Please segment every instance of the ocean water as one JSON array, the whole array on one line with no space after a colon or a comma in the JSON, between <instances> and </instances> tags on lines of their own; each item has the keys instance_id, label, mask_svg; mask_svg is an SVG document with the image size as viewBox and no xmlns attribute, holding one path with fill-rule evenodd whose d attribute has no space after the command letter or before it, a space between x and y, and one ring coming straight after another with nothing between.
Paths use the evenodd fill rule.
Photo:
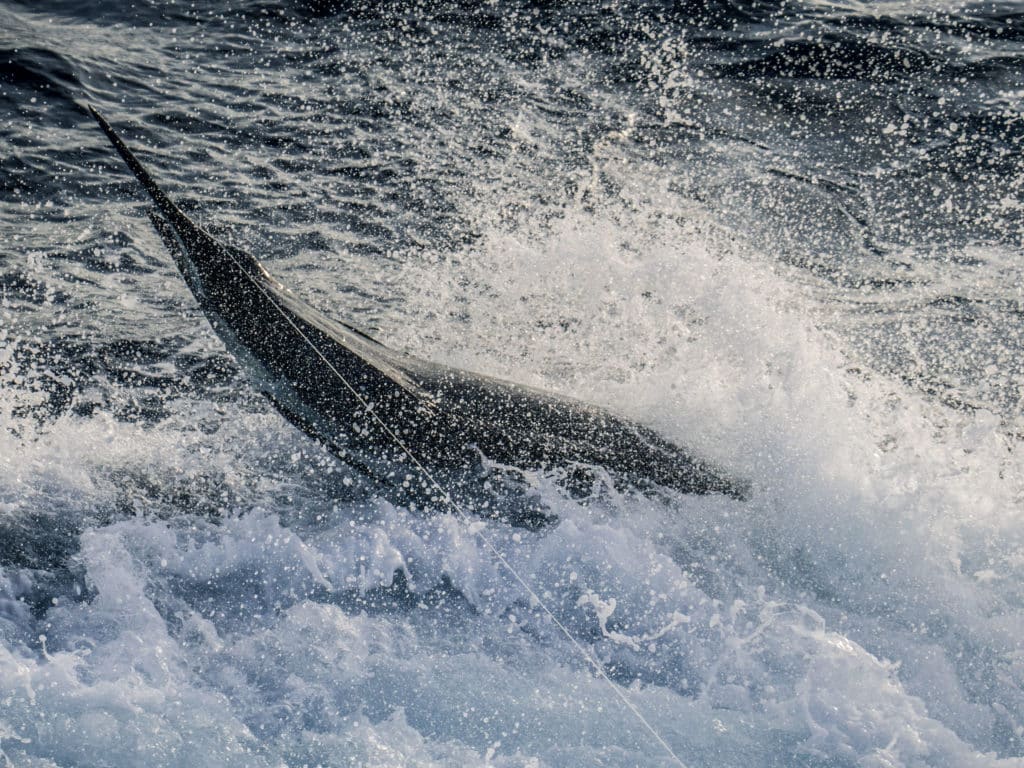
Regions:
<instances>
[{"instance_id":1,"label":"ocean water","mask_svg":"<svg viewBox=\"0 0 1024 768\"><path fill-rule=\"evenodd\" d=\"M0 764L19 766L865 766L1024 766L1024 3L932 0L644 3L372 3L257 0L0 0ZM749 501L618 488L598 470L590 495L569 494L551 473L527 478L559 523L536 531L402 507L359 490L349 469L288 424L253 391L209 326L149 223L140 191L83 107L94 103L117 126L176 200L213 232L250 250L299 295L404 351L598 403L652 427L752 482ZM550 618L604 665L614 691ZM515 568L543 606L501 565L480 534Z\"/></svg>"}]
</instances>

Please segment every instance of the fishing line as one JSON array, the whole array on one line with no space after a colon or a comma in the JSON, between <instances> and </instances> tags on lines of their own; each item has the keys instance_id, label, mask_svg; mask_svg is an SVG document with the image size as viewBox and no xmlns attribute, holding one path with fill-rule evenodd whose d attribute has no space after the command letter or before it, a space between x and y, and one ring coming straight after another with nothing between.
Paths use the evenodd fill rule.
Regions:
<instances>
[{"instance_id":1,"label":"fishing line","mask_svg":"<svg viewBox=\"0 0 1024 768\"><path fill-rule=\"evenodd\" d=\"M602 663L580 643L518 571L481 530L477 530L474 534L519 584L578 652L592 667L600 678L605 681L622 703L639 721L680 768L687 768L668 743L643 715L621 688L612 681ZM472 531L472 520L469 515L413 453L359 392L333 364L279 304L274 297L229 251L225 250L234 263L250 280L352 394L363 408L390 437L441 495L444 502L455 511L466 526Z\"/></svg>"},{"instance_id":2,"label":"fishing line","mask_svg":"<svg viewBox=\"0 0 1024 768\"><path fill-rule=\"evenodd\" d=\"M474 529L469 515L405 444L361 394L333 364L298 325L267 289L235 256L229 248L221 248L234 264L256 287L304 341L328 367L362 407L378 424L429 482L440 494L442 499L458 516L469 529ZM480 529L473 533L484 546L507 571L596 673L611 689L619 700L637 719L663 749L680 768L687 768L667 742L643 715L621 688L612 681L602 663L581 645L535 590ZM98 122L119 153L153 198L161 215L167 217L169 227L183 253L188 254L188 249L174 221L176 217L185 217L159 187L107 122L91 105L87 105L89 111ZM257 260L256 265L267 279L273 279Z\"/></svg>"}]
</instances>

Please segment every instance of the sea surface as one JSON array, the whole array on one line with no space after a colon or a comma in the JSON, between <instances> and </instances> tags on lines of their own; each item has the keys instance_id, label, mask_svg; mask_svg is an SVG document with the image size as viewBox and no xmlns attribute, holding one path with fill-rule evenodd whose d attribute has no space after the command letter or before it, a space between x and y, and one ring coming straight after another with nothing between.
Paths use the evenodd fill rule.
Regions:
<instances>
[{"instance_id":1,"label":"sea surface","mask_svg":"<svg viewBox=\"0 0 1024 768\"><path fill-rule=\"evenodd\" d=\"M1022 767L1024 759L1024 2L754 0L670 2L357 2L318 0L0 0L0 766L391 766ZM293 428L255 393L200 311L146 217L147 201L84 107L102 110L175 199L211 232L256 254L274 275L319 308L413 354L597 403L647 425L752 483L749 501L629 489L595 469L590 490L569 492L556 471L528 474L529 488L559 520L537 531L396 504L361 490L354 472ZM614 689L579 650L598 658Z\"/></svg>"}]
</instances>

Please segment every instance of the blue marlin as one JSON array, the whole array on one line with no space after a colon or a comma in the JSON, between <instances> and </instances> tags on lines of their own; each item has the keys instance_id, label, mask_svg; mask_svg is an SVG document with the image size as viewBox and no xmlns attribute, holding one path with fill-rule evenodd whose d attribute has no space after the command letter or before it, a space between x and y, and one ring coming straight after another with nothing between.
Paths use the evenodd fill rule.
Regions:
<instances>
[{"instance_id":1,"label":"blue marlin","mask_svg":"<svg viewBox=\"0 0 1024 768\"><path fill-rule=\"evenodd\" d=\"M184 214L159 186L109 124L91 105L88 109L153 202L149 216L210 323L252 383L288 421L327 447L337 457L385 485L408 485L410 475L431 494L446 496L436 478L451 470L462 473L479 464L481 456L497 464L529 471L599 466L614 478L635 484L661 486L689 494L717 493L741 499L747 497L747 485L646 427L596 406L506 381L430 362L389 348L353 326L329 318L284 287L253 255L215 238ZM533 517L513 522L533 526L545 520Z\"/></svg>"}]
</instances>

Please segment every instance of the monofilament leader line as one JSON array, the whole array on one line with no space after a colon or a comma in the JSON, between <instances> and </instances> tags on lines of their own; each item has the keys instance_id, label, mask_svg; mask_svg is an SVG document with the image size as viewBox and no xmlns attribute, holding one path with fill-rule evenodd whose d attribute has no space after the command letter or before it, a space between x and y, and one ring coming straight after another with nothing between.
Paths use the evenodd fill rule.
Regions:
<instances>
[{"instance_id":1,"label":"monofilament leader line","mask_svg":"<svg viewBox=\"0 0 1024 768\"><path fill-rule=\"evenodd\" d=\"M611 689L619 700L637 719L676 764L682 768L686 766L663 737L644 716L622 689L612 681L602 663L580 643L554 613L536 591L481 530L476 530L474 534L525 591L595 672ZM443 500L472 531L472 521L469 515L412 452L369 403L320 350L284 310L263 284L246 270L230 251L226 251L232 260L338 378L363 407L441 495Z\"/></svg>"},{"instance_id":2,"label":"monofilament leader line","mask_svg":"<svg viewBox=\"0 0 1024 768\"><path fill-rule=\"evenodd\" d=\"M256 287L351 393L362 407L379 425L439 493L444 501L472 531L473 527L470 517L381 417L294 321L262 283L248 271L229 249L220 249ZM643 715L623 690L612 681L604 667L597 658L581 645L538 594L480 529L473 533L521 586L602 680L609 686L620 701L639 721L680 768L687 768L667 742ZM160 210L181 213L160 189L103 117L92 106L87 104L88 109L131 169L143 184ZM173 222L170 228L183 254L189 251ZM263 274L272 279L265 269L257 262Z\"/></svg>"}]
</instances>

